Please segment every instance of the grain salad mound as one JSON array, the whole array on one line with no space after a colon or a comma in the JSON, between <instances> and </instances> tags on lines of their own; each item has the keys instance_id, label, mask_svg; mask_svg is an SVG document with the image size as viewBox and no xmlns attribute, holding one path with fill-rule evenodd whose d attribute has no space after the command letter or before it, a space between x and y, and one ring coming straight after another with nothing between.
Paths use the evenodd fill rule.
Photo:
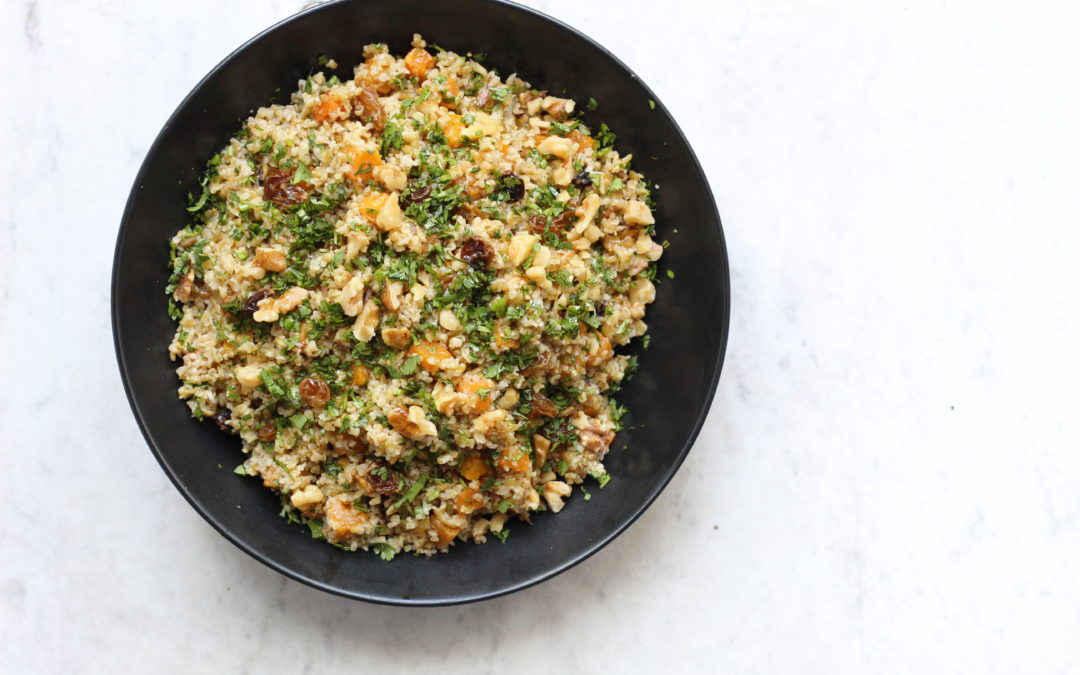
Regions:
<instances>
[{"instance_id":1,"label":"grain salad mound","mask_svg":"<svg viewBox=\"0 0 1080 675\"><path fill-rule=\"evenodd\" d=\"M282 495L285 517L306 522L312 533L341 548L373 550L388 559L401 550L430 555L460 540L484 541L489 532L505 540L508 517L562 509L574 486L590 475L603 486L609 479L602 462L619 427L620 409L609 397L635 366L631 358L612 351L646 332L645 310L656 294L652 280L662 248L655 240L646 181L611 147L615 137L604 125L595 135L574 116L576 102L537 91L513 74L504 80L475 60L444 50L434 56L418 35L406 57L396 59L383 44L367 45L351 80L317 73L301 82L289 103L260 108L211 162L190 211L194 222L173 237L170 312L180 323L169 354L179 360L180 394L198 419L212 418L222 430L238 435L249 458L235 471L257 477Z\"/></svg>"}]
</instances>

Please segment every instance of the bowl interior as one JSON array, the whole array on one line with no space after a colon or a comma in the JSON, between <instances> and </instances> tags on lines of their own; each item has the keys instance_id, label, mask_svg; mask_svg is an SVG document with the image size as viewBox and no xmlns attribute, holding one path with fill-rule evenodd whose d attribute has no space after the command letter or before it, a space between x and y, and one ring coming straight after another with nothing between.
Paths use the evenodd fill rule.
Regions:
<instances>
[{"instance_id":1,"label":"bowl interior","mask_svg":"<svg viewBox=\"0 0 1080 675\"><path fill-rule=\"evenodd\" d=\"M244 45L208 75L179 107L152 146L133 187L118 237L113 280L114 335L123 378L138 422L163 468L192 505L225 536L261 561L297 579L328 591L367 600L404 604L442 604L472 600L516 590L556 574L593 553L632 522L668 482L696 436L715 390L727 337L729 294L727 260L719 219L704 174L674 122L637 77L589 39L546 17L516 6L481 0L403 1L391 3L350 1L327 4L288 19ZM640 370L617 397L630 411L606 461L613 480L601 491L590 481L591 502L576 494L560 515L538 514L531 525L514 522L507 543L457 544L449 554L425 559L404 554L388 564L372 554L345 552L310 538L306 528L281 519L277 498L258 481L231 473L243 457L238 441L209 423L197 423L176 396L178 381L165 349L176 326L166 314L165 290L169 237L186 224L186 193L196 187L205 161L229 139L253 110L272 101L283 102L325 53L339 61L338 73L350 74L364 44L385 41L397 55L407 51L413 32L448 50L486 54L485 64L505 75L515 72L535 86L583 102L594 97L600 107L584 117L595 128L604 120L618 135L617 148L633 153L635 167L658 185L657 240L671 240L661 265L677 274L671 281L661 272L656 303L648 311L651 345L643 350L639 341L629 351L639 354Z\"/></svg>"}]
</instances>

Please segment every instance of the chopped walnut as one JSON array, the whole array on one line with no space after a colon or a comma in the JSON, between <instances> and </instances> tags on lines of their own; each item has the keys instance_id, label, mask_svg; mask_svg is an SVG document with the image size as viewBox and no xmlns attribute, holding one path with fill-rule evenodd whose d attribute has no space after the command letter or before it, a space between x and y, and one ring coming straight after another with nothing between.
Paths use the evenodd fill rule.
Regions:
<instances>
[{"instance_id":1,"label":"chopped walnut","mask_svg":"<svg viewBox=\"0 0 1080 675\"><path fill-rule=\"evenodd\" d=\"M387 418L392 427L395 431L412 440L419 440L437 435L437 427L427 419L422 408L418 406L410 406L407 411L401 407L394 408Z\"/></svg>"},{"instance_id":2,"label":"chopped walnut","mask_svg":"<svg viewBox=\"0 0 1080 675\"><path fill-rule=\"evenodd\" d=\"M655 222L650 209L647 204L639 200L632 200L627 203L624 214L625 223L632 225L649 225Z\"/></svg>"},{"instance_id":3,"label":"chopped walnut","mask_svg":"<svg viewBox=\"0 0 1080 675\"><path fill-rule=\"evenodd\" d=\"M516 234L512 237L507 250L510 264L514 267L521 265L532 251L533 245L539 241L538 236L525 232L521 232Z\"/></svg>"},{"instance_id":4,"label":"chopped walnut","mask_svg":"<svg viewBox=\"0 0 1080 675\"><path fill-rule=\"evenodd\" d=\"M236 378L242 389L245 393L252 391L260 385L261 381L260 377L262 368L256 365L247 365L236 368Z\"/></svg>"},{"instance_id":5,"label":"chopped walnut","mask_svg":"<svg viewBox=\"0 0 1080 675\"><path fill-rule=\"evenodd\" d=\"M564 505L564 498L570 496L572 489L569 485L562 481L550 481L544 484L543 496L549 507L552 512L557 513L561 511Z\"/></svg>"},{"instance_id":6,"label":"chopped walnut","mask_svg":"<svg viewBox=\"0 0 1080 675\"><path fill-rule=\"evenodd\" d=\"M372 172L375 179L389 190L399 192L403 191L407 185L407 174L401 169L392 165L383 164L374 168Z\"/></svg>"},{"instance_id":7,"label":"chopped walnut","mask_svg":"<svg viewBox=\"0 0 1080 675\"><path fill-rule=\"evenodd\" d=\"M402 286L401 282L391 281L386 283L380 297L385 308L395 313L399 309L401 304Z\"/></svg>"},{"instance_id":8,"label":"chopped walnut","mask_svg":"<svg viewBox=\"0 0 1080 675\"><path fill-rule=\"evenodd\" d=\"M375 220L376 225L381 231L388 232L400 228L403 222L403 213L399 204L398 193L392 192L382 205Z\"/></svg>"},{"instance_id":9,"label":"chopped walnut","mask_svg":"<svg viewBox=\"0 0 1080 675\"><path fill-rule=\"evenodd\" d=\"M389 327L381 329L381 337L384 343L393 348L399 350L403 350L410 346L411 342L411 333L407 328L399 327Z\"/></svg>"},{"instance_id":10,"label":"chopped walnut","mask_svg":"<svg viewBox=\"0 0 1080 675\"><path fill-rule=\"evenodd\" d=\"M356 316L359 312L363 304L364 286L363 278L361 274L355 274L336 294L338 304L340 304L344 313L348 316Z\"/></svg>"},{"instance_id":11,"label":"chopped walnut","mask_svg":"<svg viewBox=\"0 0 1080 675\"><path fill-rule=\"evenodd\" d=\"M267 298L258 303L259 308L253 315L253 319L258 322L272 322L277 321L280 315L293 310L308 297L310 291L301 287L293 287L276 298Z\"/></svg>"},{"instance_id":12,"label":"chopped walnut","mask_svg":"<svg viewBox=\"0 0 1080 675\"><path fill-rule=\"evenodd\" d=\"M648 304L654 302L656 293L654 284L648 279L641 278L636 280L631 287L629 291L629 298L632 303L639 303Z\"/></svg>"},{"instance_id":13,"label":"chopped walnut","mask_svg":"<svg viewBox=\"0 0 1080 675\"><path fill-rule=\"evenodd\" d=\"M373 338L380 319L380 311L378 306L373 300L369 299L364 305L352 327L352 333L357 340L364 342L368 342Z\"/></svg>"},{"instance_id":14,"label":"chopped walnut","mask_svg":"<svg viewBox=\"0 0 1080 675\"><path fill-rule=\"evenodd\" d=\"M565 160L570 160L576 151L577 147L575 143L569 139L557 136L548 136L537 146L537 150L542 154L547 155L553 155Z\"/></svg>"},{"instance_id":15,"label":"chopped walnut","mask_svg":"<svg viewBox=\"0 0 1080 675\"><path fill-rule=\"evenodd\" d=\"M261 247L256 250L254 261L256 265L270 272L282 272L286 267L286 258L283 252L267 247Z\"/></svg>"},{"instance_id":16,"label":"chopped walnut","mask_svg":"<svg viewBox=\"0 0 1080 675\"><path fill-rule=\"evenodd\" d=\"M182 276L173 294L175 300L182 303L186 303L190 298L192 290L194 286L194 278L195 274L194 269L189 268L187 272Z\"/></svg>"},{"instance_id":17,"label":"chopped walnut","mask_svg":"<svg viewBox=\"0 0 1080 675\"><path fill-rule=\"evenodd\" d=\"M290 499L292 505L306 514L312 513L311 507L317 504L323 503L325 496L319 487L313 485L309 485L304 488L293 492Z\"/></svg>"}]
</instances>

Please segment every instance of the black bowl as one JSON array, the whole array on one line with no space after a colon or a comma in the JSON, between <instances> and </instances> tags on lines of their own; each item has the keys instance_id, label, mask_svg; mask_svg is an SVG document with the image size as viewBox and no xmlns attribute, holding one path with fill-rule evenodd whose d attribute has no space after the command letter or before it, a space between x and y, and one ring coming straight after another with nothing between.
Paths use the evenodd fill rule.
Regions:
<instances>
[{"instance_id":1,"label":"black bowl","mask_svg":"<svg viewBox=\"0 0 1080 675\"><path fill-rule=\"evenodd\" d=\"M730 306L727 255L715 204L699 163L672 118L638 77L599 45L569 27L526 8L489 0L404 0L393 2L342 1L319 6L287 19L243 45L202 80L176 110L152 145L133 186L119 231L113 269L112 312L115 345L121 373L135 417L162 468L193 507L230 541L268 566L317 588L353 598L404 605L434 605L473 601L522 589L568 569L609 543L649 506L682 463L701 427L717 386L726 344ZM656 183L658 240L671 239L661 266L676 273L670 281L662 272L656 301L649 311L651 346L634 345L641 367L617 398L630 410L606 462L613 479L602 491L591 485L592 500L584 502L579 491L560 514L538 513L531 526L513 522L507 543L459 544L448 554L427 558L403 555L388 563L368 552L348 553L311 538L306 528L281 519L278 499L258 481L231 473L243 457L238 440L220 432L213 423L197 423L176 395L178 381L165 349L176 327L166 313L167 240L186 223L186 193L195 189L205 161L225 143L253 110L274 100L284 101L324 53L336 58L346 74L358 62L363 44L385 41L397 55L406 52L414 31L449 50L487 54L486 64L505 74L515 72L537 87L584 102L595 97L599 110L584 117L595 129L604 120L618 135L617 148L634 154L635 167Z\"/></svg>"}]
</instances>

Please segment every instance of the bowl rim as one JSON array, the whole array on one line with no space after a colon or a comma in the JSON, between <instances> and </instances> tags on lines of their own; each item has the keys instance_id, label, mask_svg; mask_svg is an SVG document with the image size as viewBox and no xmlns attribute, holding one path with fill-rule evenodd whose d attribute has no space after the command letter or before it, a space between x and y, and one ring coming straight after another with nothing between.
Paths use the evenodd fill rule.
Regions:
<instances>
[{"instance_id":1,"label":"bowl rim","mask_svg":"<svg viewBox=\"0 0 1080 675\"><path fill-rule=\"evenodd\" d=\"M294 13L262 30L232 51L199 80L175 108L147 150L131 188L121 219L113 255L110 308L114 348L126 396L140 431L158 463L174 486L194 510L222 536L253 559L287 577L310 587L338 596L382 605L412 607L459 605L503 596L523 590L550 579L574 567L597 553L633 525L661 494L681 467L697 439L712 406L725 359L730 327L731 296L730 273L726 240L715 198L711 189L705 190L706 203L716 219L721 253L718 266L725 283L721 291L721 317L719 354L709 378L707 395L684 443L665 477L632 512L629 518L584 550L541 573L494 591L431 599L412 599L339 587L304 575L248 546L243 539L221 524L192 494L166 460L143 415L142 406L134 397L130 383L130 370L120 337L121 323L118 308L121 248L131 224L134 204L149 168L149 162L163 144L165 133L200 90L243 51L282 28L309 15L328 10L337 5L353 3L357 0L331 0ZM618 57L583 32L543 12L505 0L473 0L479 3L502 7L554 25L583 41L611 60L646 91L658 110L669 119L679 141L687 148L693 168L709 187L708 176L678 123L648 85Z\"/></svg>"}]
</instances>

